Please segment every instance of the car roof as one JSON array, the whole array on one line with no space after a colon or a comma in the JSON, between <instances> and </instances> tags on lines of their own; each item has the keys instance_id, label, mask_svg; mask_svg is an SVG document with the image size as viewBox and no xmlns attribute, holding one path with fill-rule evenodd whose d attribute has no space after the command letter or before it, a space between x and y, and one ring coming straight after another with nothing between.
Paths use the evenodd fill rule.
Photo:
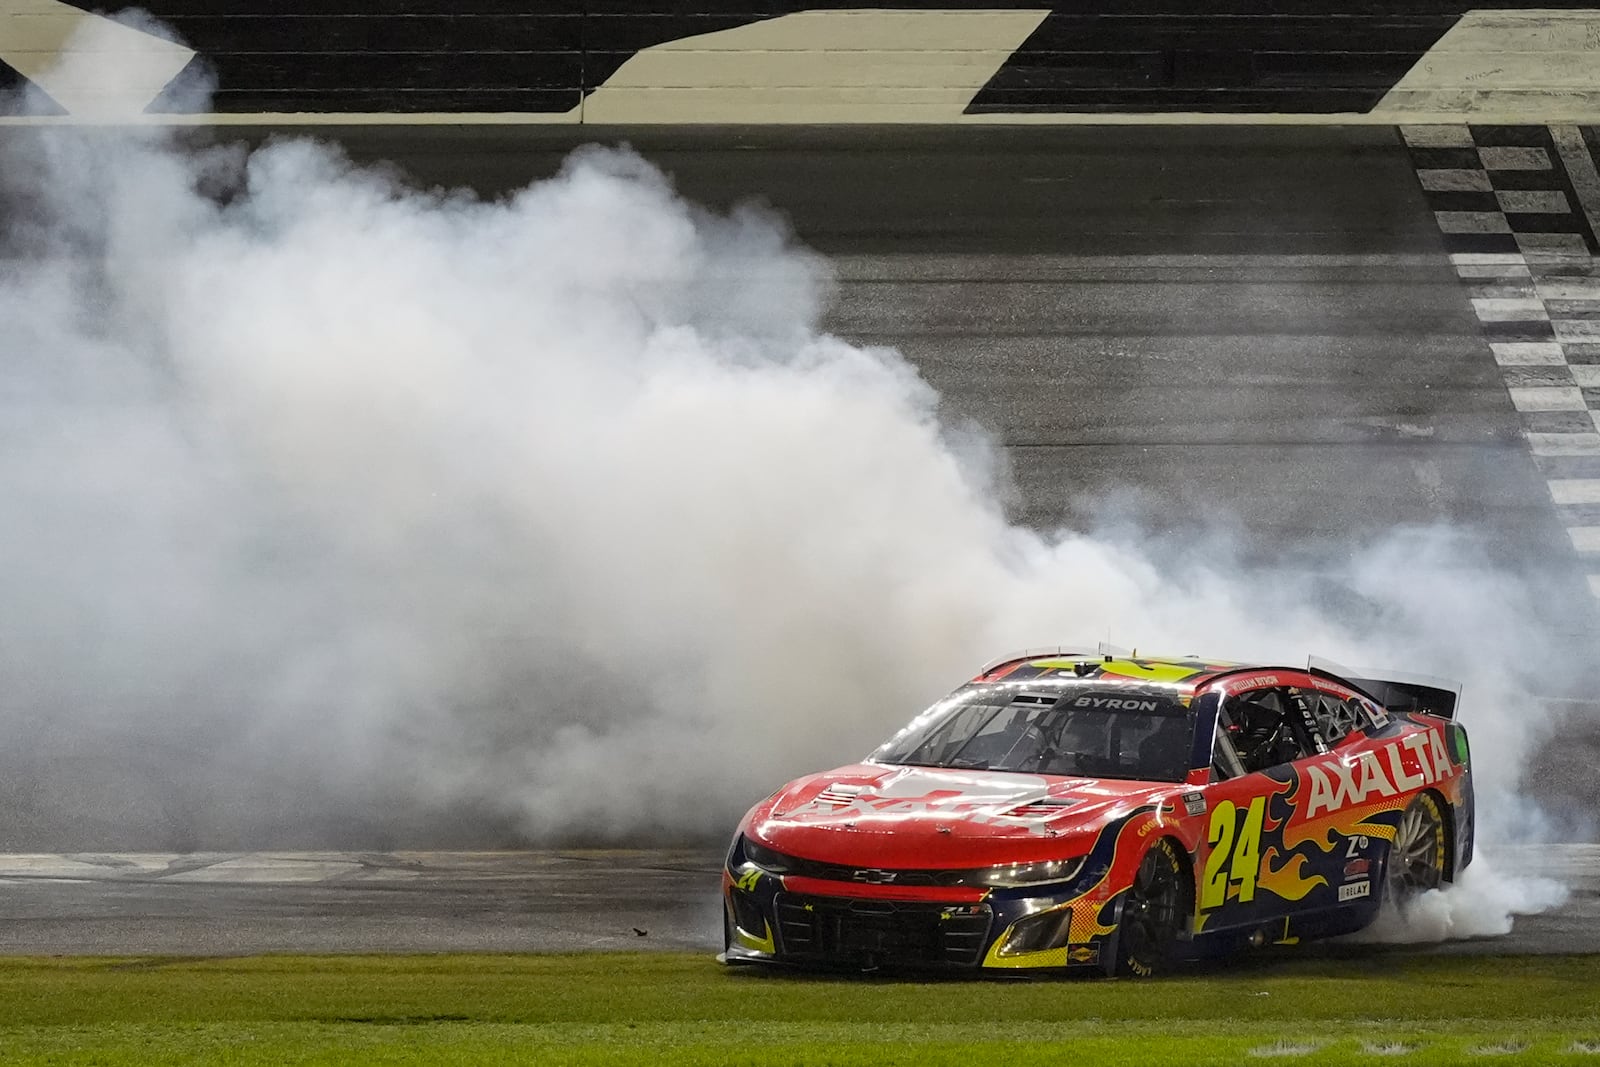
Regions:
<instances>
[{"instance_id":1,"label":"car roof","mask_svg":"<svg viewBox=\"0 0 1600 1067\"><path fill-rule=\"evenodd\" d=\"M1265 665L1203 659L1190 657L1121 655L1061 649L1041 652L1037 650L1006 657L986 666L973 681L980 682L1039 680L1078 678L1113 685L1157 684L1192 693L1215 678L1238 671L1262 669Z\"/></svg>"}]
</instances>

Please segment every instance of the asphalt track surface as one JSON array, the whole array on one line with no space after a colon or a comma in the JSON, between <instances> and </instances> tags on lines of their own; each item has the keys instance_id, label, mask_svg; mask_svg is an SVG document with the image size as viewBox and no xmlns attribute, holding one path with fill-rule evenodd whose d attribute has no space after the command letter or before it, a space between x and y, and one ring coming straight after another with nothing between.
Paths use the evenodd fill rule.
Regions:
<instances>
[{"instance_id":1,"label":"asphalt track surface","mask_svg":"<svg viewBox=\"0 0 1600 1067\"><path fill-rule=\"evenodd\" d=\"M1219 524L1233 532L1243 555L1270 558L1290 545L1323 553L1350 551L1395 525L1443 521L1476 535L1496 561L1539 589L1554 626L1588 654L1595 615L1568 543L1396 132L1388 128L1097 128L690 131L533 128L294 128L288 135L336 138L359 160L388 160L418 183L501 194L553 173L579 142L630 143L667 170L687 197L720 209L755 197L786 215L800 239L834 260L840 287L828 327L858 342L896 345L944 397L951 416L974 419L1006 444L1017 484L1015 519L1040 528L1080 527L1130 513L1159 536L1181 538ZM0 953L520 950L717 947L717 855L704 852L572 852L0 857ZM1511 868L1553 867L1575 890L1563 910L1520 919L1512 936L1417 951L1600 951L1600 853L1585 847L1516 851Z\"/></svg>"},{"instance_id":2,"label":"asphalt track surface","mask_svg":"<svg viewBox=\"0 0 1600 1067\"><path fill-rule=\"evenodd\" d=\"M498 195L555 173L569 150L583 143L628 144L666 170L687 198L721 209L752 199L780 211L803 242L831 257L840 283L828 327L855 342L896 346L943 396L950 419L972 419L1006 445L1017 487L1013 518L1042 530L1133 518L1154 536L1184 539L1204 530L1226 529L1245 558L1281 556L1286 546L1323 554L1354 549L1401 525L1447 523L1478 538L1495 563L1540 589L1553 628L1587 651L1600 630L1582 575L1396 129L1387 127L625 129L344 127L282 132L336 139L358 160L391 162L418 183Z\"/></svg>"},{"instance_id":3,"label":"asphalt track surface","mask_svg":"<svg viewBox=\"0 0 1600 1067\"><path fill-rule=\"evenodd\" d=\"M0 856L0 954L227 955L278 952L357 952L667 950L719 951L720 851L608 851L518 852L163 854ZM1504 849L1495 854L1495 869L1557 878L1572 890L1568 904L1549 913L1519 917L1509 936L1408 946L1408 952L1559 953L1595 951L1600 921L1600 845ZM1323 952L1381 952L1385 949L1341 944L1302 949Z\"/></svg>"}]
</instances>

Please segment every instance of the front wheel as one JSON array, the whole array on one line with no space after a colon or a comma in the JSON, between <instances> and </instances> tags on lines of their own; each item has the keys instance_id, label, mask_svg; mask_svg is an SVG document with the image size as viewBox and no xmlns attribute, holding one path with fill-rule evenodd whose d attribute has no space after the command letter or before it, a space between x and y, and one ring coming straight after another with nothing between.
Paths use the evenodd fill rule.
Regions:
<instances>
[{"instance_id":1,"label":"front wheel","mask_svg":"<svg viewBox=\"0 0 1600 1067\"><path fill-rule=\"evenodd\" d=\"M1144 856L1123 904L1117 937L1117 950L1113 974L1148 978L1169 964L1188 911L1189 894L1183 864L1173 843L1164 838L1157 841Z\"/></svg>"},{"instance_id":2,"label":"front wheel","mask_svg":"<svg viewBox=\"0 0 1600 1067\"><path fill-rule=\"evenodd\" d=\"M1389 855L1386 873L1386 893L1390 901L1399 906L1406 906L1427 891L1439 888L1445 878L1446 849L1444 817L1437 800L1432 794L1422 793L1409 804L1402 815Z\"/></svg>"}]
</instances>

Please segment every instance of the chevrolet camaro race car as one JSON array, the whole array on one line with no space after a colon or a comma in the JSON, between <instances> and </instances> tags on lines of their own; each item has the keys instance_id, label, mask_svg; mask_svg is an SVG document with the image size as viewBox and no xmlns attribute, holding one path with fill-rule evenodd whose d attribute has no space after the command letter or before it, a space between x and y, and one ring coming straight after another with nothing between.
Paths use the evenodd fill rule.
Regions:
<instances>
[{"instance_id":1,"label":"chevrolet camaro race car","mask_svg":"<svg viewBox=\"0 0 1600 1067\"><path fill-rule=\"evenodd\" d=\"M860 763L796 780L755 806L741 822L728 854L723 881L726 961L916 968L1097 968L1107 974L1150 975L1173 959L1350 932L1370 924L1385 901L1401 902L1455 878L1473 856L1473 801L1467 733L1454 719L1457 693L1440 685L1338 676L1314 664L1299 668L1058 652L1003 659L921 715Z\"/></svg>"}]
</instances>

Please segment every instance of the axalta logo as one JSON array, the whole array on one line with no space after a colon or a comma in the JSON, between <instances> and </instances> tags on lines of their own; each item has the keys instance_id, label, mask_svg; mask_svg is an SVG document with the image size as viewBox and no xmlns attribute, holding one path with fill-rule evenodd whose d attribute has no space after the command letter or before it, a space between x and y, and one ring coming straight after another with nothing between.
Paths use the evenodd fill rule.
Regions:
<instances>
[{"instance_id":1,"label":"axalta logo","mask_svg":"<svg viewBox=\"0 0 1600 1067\"><path fill-rule=\"evenodd\" d=\"M1307 819L1349 804L1360 804L1374 796L1389 797L1448 778L1456 773L1440 736L1436 731L1427 730L1388 744L1378 751L1361 751L1351 761L1327 760L1312 764L1305 773L1311 787L1306 812ZM1406 749L1413 755L1417 770L1407 770L1405 764Z\"/></svg>"},{"instance_id":2,"label":"axalta logo","mask_svg":"<svg viewBox=\"0 0 1600 1067\"><path fill-rule=\"evenodd\" d=\"M1121 698L1081 696L1073 700L1073 706L1112 710L1151 712L1157 711L1159 707L1158 701Z\"/></svg>"},{"instance_id":3,"label":"axalta logo","mask_svg":"<svg viewBox=\"0 0 1600 1067\"><path fill-rule=\"evenodd\" d=\"M1029 834L1046 835L1055 833L1050 826L1054 812L1023 817L1010 814L1019 805L1016 797L985 795L967 795L954 790L934 792L920 798L888 798L872 796L857 796L844 803L816 799L782 815L774 811L774 819L810 821L818 817L850 827L858 820L893 821L930 816L977 825L1025 829ZM942 825L936 828L938 833L952 833L951 827ZM1069 806L1061 805L1056 810L1065 812Z\"/></svg>"}]
</instances>

